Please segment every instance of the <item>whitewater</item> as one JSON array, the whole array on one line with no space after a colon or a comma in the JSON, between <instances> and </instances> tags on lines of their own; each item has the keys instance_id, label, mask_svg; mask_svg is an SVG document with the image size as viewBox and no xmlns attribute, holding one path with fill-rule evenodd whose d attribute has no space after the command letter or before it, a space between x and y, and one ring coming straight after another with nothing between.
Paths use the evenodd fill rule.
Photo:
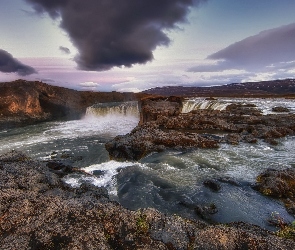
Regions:
<instances>
[{"instance_id":1,"label":"whitewater","mask_svg":"<svg viewBox=\"0 0 295 250\"><path fill-rule=\"evenodd\" d=\"M0 149L1 154L13 149L21 151L36 159L42 161L54 158L58 154L69 153L81 159L72 163L74 167L82 168L87 174L70 174L62 180L73 186L78 187L84 182L90 182L98 186L102 186L108 189L111 199L115 200L130 209L152 207L168 214L176 214L193 219L198 218L192 207L196 205L209 205L214 203L219 211L211 217L212 222L220 222L243 221L255 224L269 229L273 229L267 221L273 213L277 213L287 221L291 222L295 219L287 213L283 205L279 201L263 196L251 188L251 184L255 183L255 179L259 173L268 168L283 169L290 167L295 167L295 137L280 138L278 145L270 145L261 141L256 144L242 143L238 145L221 144L220 149L199 149L184 151L167 151L159 153L153 153L137 162L118 162L110 159L103 144L118 135L123 135L130 132L139 122L138 106L136 102L121 103L97 104L88 108L84 118L79 120L47 122L29 126L0 131L1 144ZM288 107L291 112L295 113L295 105L293 100L279 99L236 99L222 98L218 100L206 100L199 98L188 99L184 104L183 112L189 112L194 109L216 109L223 110L231 103L240 102L254 104L266 114L272 113L272 106L281 106ZM218 192L213 192L203 185L203 180L216 178L233 178L240 185L234 186L228 183L221 183L222 189Z\"/></svg>"}]
</instances>

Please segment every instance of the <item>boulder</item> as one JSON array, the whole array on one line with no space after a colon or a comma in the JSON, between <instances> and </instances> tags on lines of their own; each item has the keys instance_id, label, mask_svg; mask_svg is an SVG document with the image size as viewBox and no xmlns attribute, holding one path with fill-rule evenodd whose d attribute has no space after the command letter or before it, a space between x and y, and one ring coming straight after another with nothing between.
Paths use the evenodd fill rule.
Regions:
<instances>
[{"instance_id":1,"label":"boulder","mask_svg":"<svg viewBox=\"0 0 295 250\"><path fill-rule=\"evenodd\" d=\"M287 107L279 106L275 106L277 107L273 107L272 110L274 112L290 112L290 111Z\"/></svg>"},{"instance_id":2,"label":"boulder","mask_svg":"<svg viewBox=\"0 0 295 250\"><path fill-rule=\"evenodd\" d=\"M260 192L264 195L273 197L279 199L283 201L287 209L291 214L295 215L295 168L288 168L283 170L269 169L266 170L262 173L256 178L256 182L253 186L254 189Z\"/></svg>"}]
</instances>

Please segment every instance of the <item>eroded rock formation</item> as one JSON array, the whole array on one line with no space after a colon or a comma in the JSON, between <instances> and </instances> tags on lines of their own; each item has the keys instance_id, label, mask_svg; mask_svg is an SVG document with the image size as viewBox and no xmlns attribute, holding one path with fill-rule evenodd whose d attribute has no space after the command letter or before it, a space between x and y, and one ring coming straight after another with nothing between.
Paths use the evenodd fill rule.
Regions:
<instances>
[{"instance_id":1,"label":"eroded rock formation","mask_svg":"<svg viewBox=\"0 0 295 250\"><path fill-rule=\"evenodd\" d=\"M0 83L0 127L10 127L20 125L32 124L36 122L64 118L69 119L78 118L85 114L86 108L98 102L116 102L137 100L137 96L133 93L103 92L77 91L65 88L50 85L40 82L30 82L22 80L17 80L17 81L6 83Z\"/></svg>"},{"instance_id":2,"label":"eroded rock formation","mask_svg":"<svg viewBox=\"0 0 295 250\"><path fill-rule=\"evenodd\" d=\"M182 98L178 97L156 97L143 99L140 105L140 123L132 132L124 136L118 136L106 144L106 149L109 151L111 158L119 160L138 160L143 157L152 152L158 152L168 148L175 149L202 148L216 148L221 143L239 144L241 141L249 143L255 143L260 139L272 144L277 144L276 139L289 135L294 135L295 131L295 114L273 114L265 115L252 104L230 104L224 111L203 109L198 110L194 110L188 113L181 113L182 103Z\"/></svg>"}]
</instances>

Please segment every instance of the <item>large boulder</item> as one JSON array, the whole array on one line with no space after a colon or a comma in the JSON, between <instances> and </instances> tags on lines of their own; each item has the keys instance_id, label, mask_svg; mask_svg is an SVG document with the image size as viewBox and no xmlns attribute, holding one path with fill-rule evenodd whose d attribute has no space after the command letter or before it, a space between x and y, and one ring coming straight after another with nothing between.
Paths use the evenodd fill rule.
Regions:
<instances>
[{"instance_id":1,"label":"large boulder","mask_svg":"<svg viewBox=\"0 0 295 250\"><path fill-rule=\"evenodd\" d=\"M283 201L289 213L295 215L295 168L288 168L283 170L269 169L266 170L262 173L256 178L256 182L253 186L254 189L259 191L264 195L273 197L279 199Z\"/></svg>"},{"instance_id":2,"label":"large boulder","mask_svg":"<svg viewBox=\"0 0 295 250\"><path fill-rule=\"evenodd\" d=\"M109 153L111 159L120 160L138 160L152 152L160 152L166 149L176 149L203 148L218 148L218 143L216 140L199 135L195 133L184 133L177 131L173 130L169 131L165 131L160 129L155 122L150 122L142 125L138 126L130 133L126 135L122 136L117 136L112 140L106 143L105 146Z\"/></svg>"}]
</instances>

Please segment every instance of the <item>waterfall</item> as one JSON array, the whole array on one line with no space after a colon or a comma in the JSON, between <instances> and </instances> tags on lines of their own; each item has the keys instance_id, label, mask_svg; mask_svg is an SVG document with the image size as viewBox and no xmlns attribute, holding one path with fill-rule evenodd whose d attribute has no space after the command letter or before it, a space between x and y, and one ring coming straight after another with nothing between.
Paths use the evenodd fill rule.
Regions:
<instances>
[{"instance_id":1,"label":"waterfall","mask_svg":"<svg viewBox=\"0 0 295 250\"><path fill-rule=\"evenodd\" d=\"M91 106L87 108L86 112L86 116L102 116L111 115L130 116L134 116L138 117L139 115L138 102L136 101L132 101L128 102L118 102L102 103L98 103Z\"/></svg>"},{"instance_id":2,"label":"waterfall","mask_svg":"<svg viewBox=\"0 0 295 250\"><path fill-rule=\"evenodd\" d=\"M187 113L193 110L203 109L216 110L224 110L229 103L227 102L222 101L218 100L206 100L197 98L195 99L191 99L184 101L182 111L182 113Z\"/></svg>"}]
</instances>

